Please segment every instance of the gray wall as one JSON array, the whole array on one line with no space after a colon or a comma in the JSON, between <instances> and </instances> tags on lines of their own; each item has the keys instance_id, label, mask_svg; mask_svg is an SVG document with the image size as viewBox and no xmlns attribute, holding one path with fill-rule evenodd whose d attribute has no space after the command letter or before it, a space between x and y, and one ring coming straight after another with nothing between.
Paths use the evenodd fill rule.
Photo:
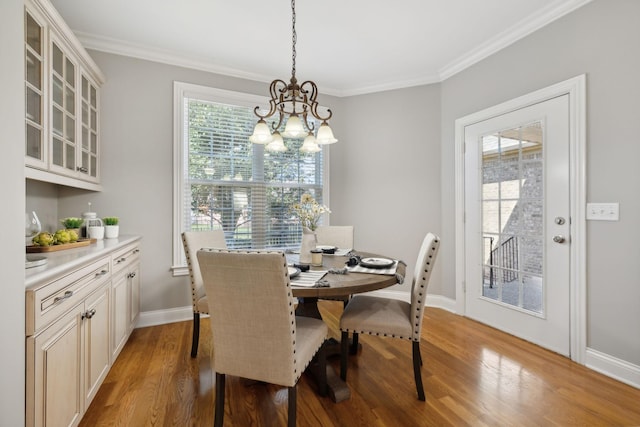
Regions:
<instances>
[{"instance_id":1,"label":"gray wall","mask_svg":"<svg viewBox=\"0 0 640 427\"><path fill-rule=\"evenodd\" d=\"M640 169L637 165L640 152L637 127L640 93L639 71L640 2L633 0L596 0L442 83L442 217L443 237L441 265L443 273L444 295L455 297L454 205L454 121L458 118L583 73L587 73L587 202L620 202L620 222L588 222L587 227L587 311L588 347L640 366L640 335L637 331L640 324L640 287L638 283L640 275L640 227L638 220L640 209Z\"/></svg>"},{"instance_id":2,"label":"gray wall","mask_svg":"<svg viewBox=\"0 0 640 427\"><path fill-rule=\"evenodd\" d=\"M2 181L2 209L0 209L0 224L2 224L3 244L0 260L0 271L2 271L0 307L0 342L2 342L2 356L0 366L0 377L2 381L0 388L0 426L24 426L25 333L24 252L25 237L23 227L25 203L24 170L24 73L23 29L24 12L22 0L1 0L0 5L0 16L3 22L0 26L0 52L2 64L0 68L0 92L2 96L0 103L0 120L2 156L3 165L0 171L0 177Z\"/></svg>"},{"instance_id":3,"label":"gray wall","mask_svg":"<svg viewBox=\"0 0 640 427\"><path fill-rule=\"evenodd\" d=\"M355 224L355 248L390 255L407 262L409 275L404 285L397 285L394 290L408 292L417 254L425 234L430 231L439 234L441 230L440 223L440 89L438 84L344 98L340 132L341 140L331 148L331 203L333 211L331 218L332 224ZM437 267L434 271L429 289L437 295L442 292L440 280L441 269Z\"/></svg>"}]
</instances>

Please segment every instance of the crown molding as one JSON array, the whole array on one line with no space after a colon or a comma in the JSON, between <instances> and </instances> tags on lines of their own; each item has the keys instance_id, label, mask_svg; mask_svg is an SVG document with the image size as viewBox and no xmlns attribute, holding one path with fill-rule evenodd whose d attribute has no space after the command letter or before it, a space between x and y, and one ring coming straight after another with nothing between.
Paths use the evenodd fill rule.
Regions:
<instances>
[{"instance_id":1,"label":"crown molding","mask_svg":"<svg viewBox=\"0 0 640 427\"><path fill-rule=\"evenodd\" d=\"M558 0L558 1L523 21L516 23L488 41L458 58L440 69L437 74L353 88L344 90L323 86L322 94L340 97L345 97L379 92L423 85L439 83L447 79L523 38L554 21L592 1L593 0L574 0L568 1ZM182 55L173 51L159 49L82 32L75 32L76 36L85 48L94 50L203 71L238 78L268 83L273 80L273 76L249 72L229 67L218 65L205 58Z\"/></svg>"},{"instance_id":2,"label":"crown molding","mask_svg":"<svg viewBox=\"0 0 640 427\"><path fill-rule=\"evenodd\" d=\"M536 31L558 19L568 14L592 1L593 0L574 0L570 1L559 1L555 3L522 21L516 23L491 39L453 61L439 70L439 80L443 81L501 50Z\"/></svg>"}]
</instances>

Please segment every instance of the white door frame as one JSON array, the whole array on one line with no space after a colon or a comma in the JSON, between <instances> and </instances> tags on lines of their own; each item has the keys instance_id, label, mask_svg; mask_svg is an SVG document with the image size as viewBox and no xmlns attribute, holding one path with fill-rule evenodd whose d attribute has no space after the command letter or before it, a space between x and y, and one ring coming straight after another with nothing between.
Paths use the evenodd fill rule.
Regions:
<instances>
[{"instance_id":1,"label":"white door frame","mask_svg":"<svg viewBox=\"0 0 640 427\"><path fill-rule=\"evenodd\" d=\"M570 261L570 342L571 359L581 364L585 364L586 344L586 220L585 216L586 202L586 77L584 74L497 105L461 118L455 121L455 181L456 205L455 209L456 221L456 312L461 315L465 314L465 225L464 151L465 127L485 120L565 94L569 94L569 126L570 132L569 151L570 172L569 181L571 198L570 215L571 220L570 229L571 246Z\"/></svg>"}]
</instances>

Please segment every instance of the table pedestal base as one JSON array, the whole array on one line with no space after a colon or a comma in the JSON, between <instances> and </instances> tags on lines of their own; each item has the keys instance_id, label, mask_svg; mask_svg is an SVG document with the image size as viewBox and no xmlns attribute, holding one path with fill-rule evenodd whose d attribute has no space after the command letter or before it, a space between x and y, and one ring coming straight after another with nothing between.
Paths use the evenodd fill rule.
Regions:
<instances>
[{"instance_id":1,"label":"table pedestal base","mask_svg":"<svg viewBox=\"0 0 640 427\"><path fill-rule=\"evenodd\" d=\"M326 365L327 391L332 400L337 403L349 399L351 395L350 390L346 384L329 364ZM300 298L296 311L296 315L321 319L322 318L317 305L317 298ZM325 341L324 346L327 358L334 356L339 356L341 352L339 341L333 338L330 338ZM317 364L313 362L307 372L316 378L318 368Z\"/></svg>"}]
</instances>

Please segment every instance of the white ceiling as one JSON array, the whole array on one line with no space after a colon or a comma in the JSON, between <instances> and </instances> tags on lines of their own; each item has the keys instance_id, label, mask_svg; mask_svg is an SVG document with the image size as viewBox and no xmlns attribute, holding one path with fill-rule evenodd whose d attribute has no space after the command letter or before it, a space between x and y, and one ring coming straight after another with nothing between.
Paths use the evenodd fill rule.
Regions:
<instances>
[{"instance_id":1,"label":"white ceiling","mask_svg":"<svg viewBox=\"0 0 640 427\"><path fill-rule=\"evenodd\" d=\"M586 3L591 0L298 0L296 7L297 54L296 67L298 81L314 80L322 93L340 96L359 94L441 81ZM288 81L291 75L292 53L291 4L284 0L50 0L87 48L191 67L218 73L268 82L276 78Z\"/></svg>"}]
</instances>

